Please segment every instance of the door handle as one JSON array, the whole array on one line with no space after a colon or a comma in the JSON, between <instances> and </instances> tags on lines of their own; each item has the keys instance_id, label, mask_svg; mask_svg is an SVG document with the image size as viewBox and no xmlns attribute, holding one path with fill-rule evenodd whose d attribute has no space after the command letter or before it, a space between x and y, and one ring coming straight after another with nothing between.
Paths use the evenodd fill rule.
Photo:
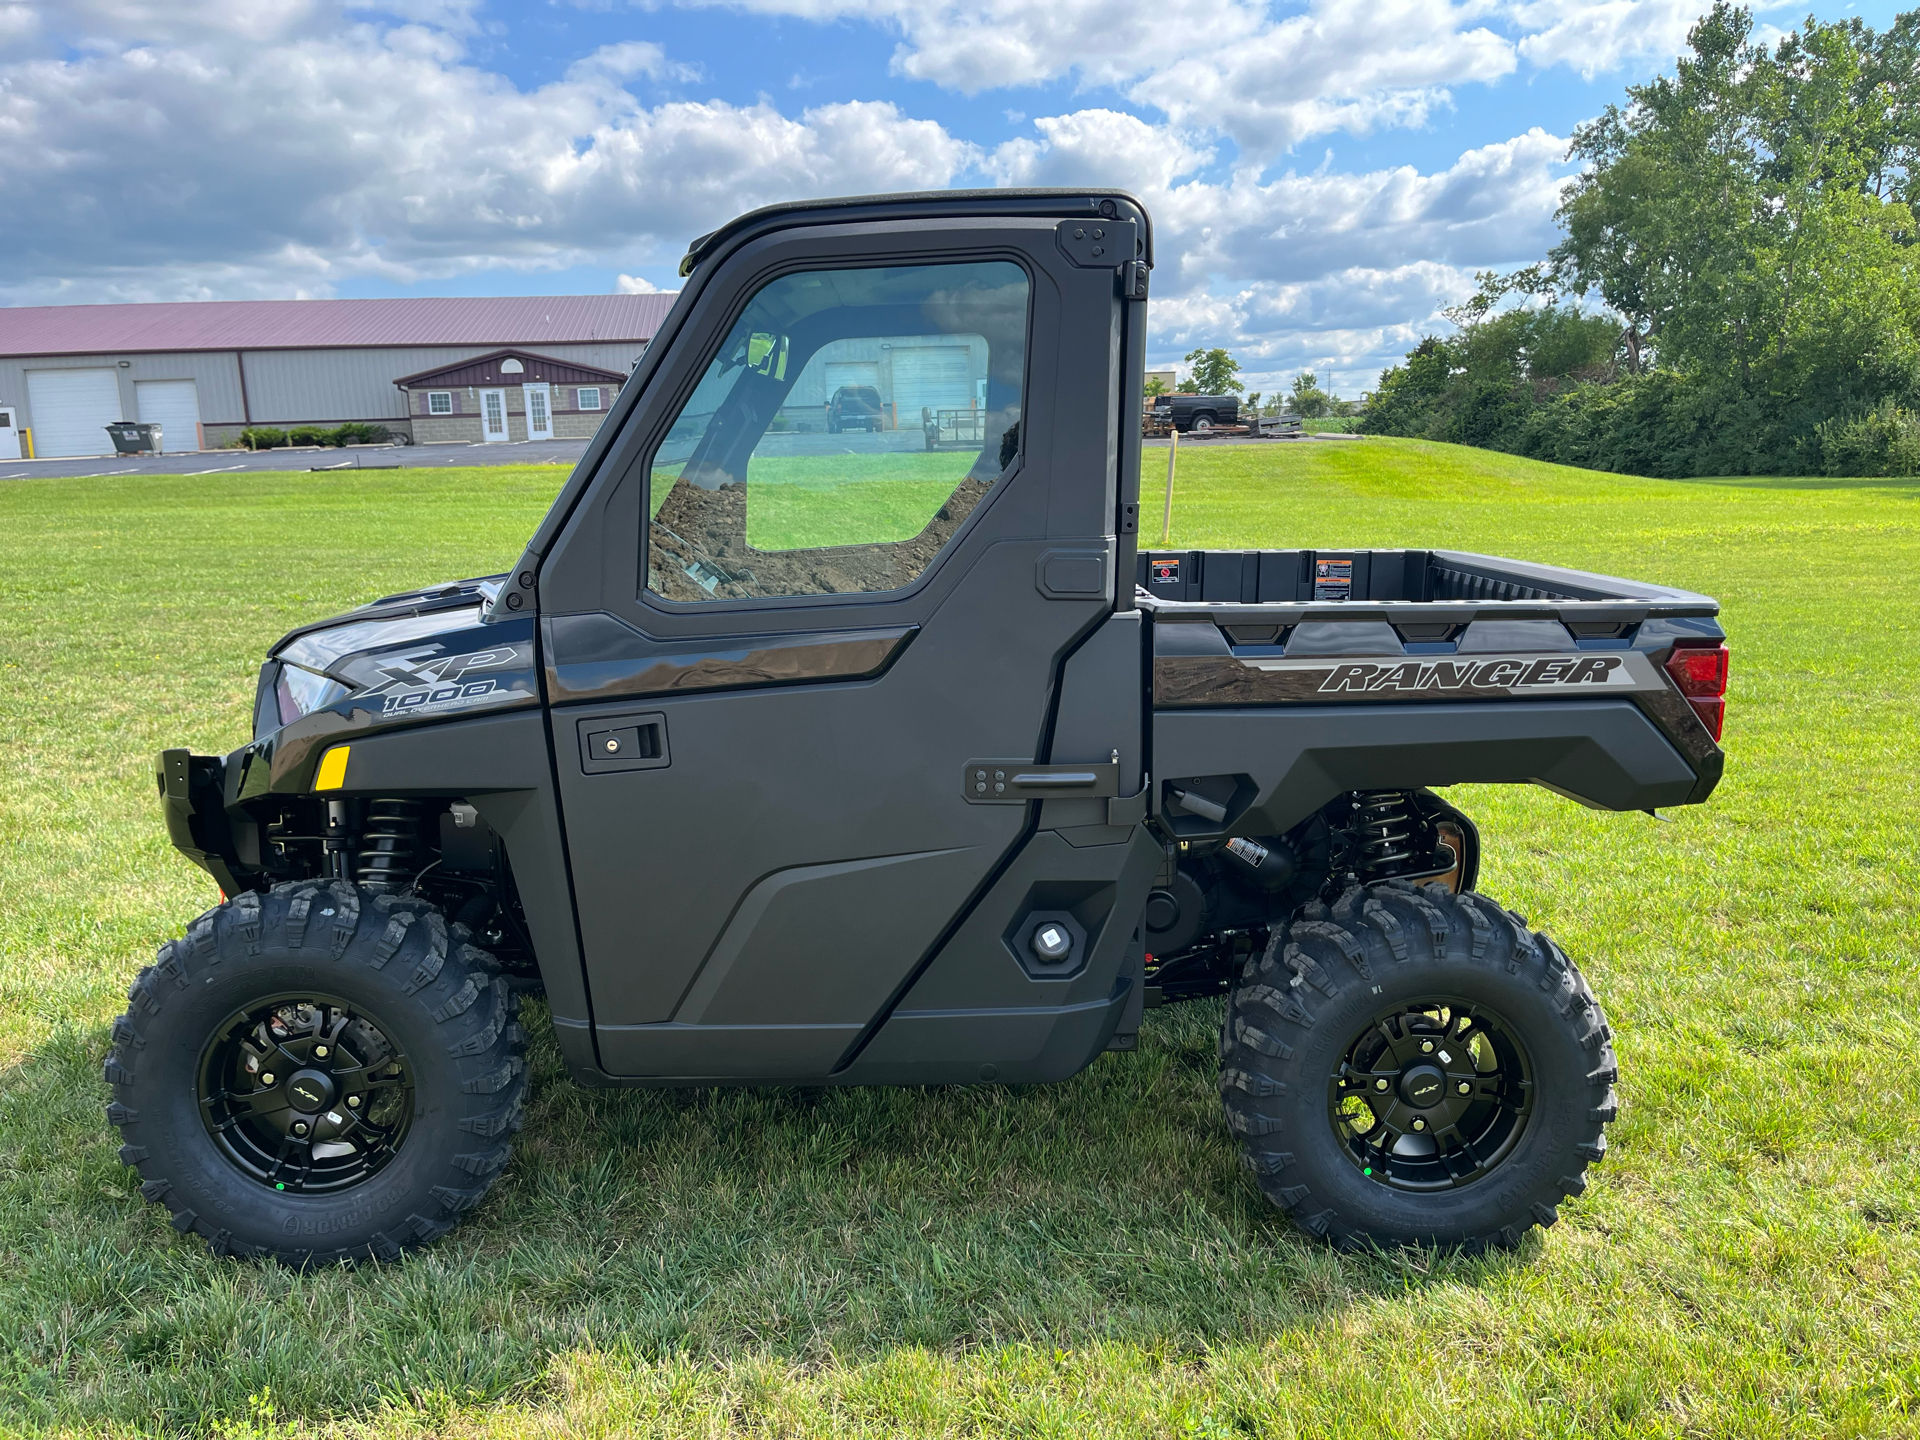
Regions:
<instances>
[{"instance_id":1,"label":"door handle","mask_svg":"<svg viewBox=\"0 0 1920 1440\"><path fill-rule=\"evenodd\" d=\"M963 769L962 794L972 804L1015 804L1047 798L1107 798L1119 795L1119 763L1117 757L1107 762L1068 764L1039 764L1027 759L971 759Z\"/></svg>"},{"instance_id":2,"label":"door handle","mask_svg":"<svg viewBox=\"0 0 1920 1440\"><path fill-rule=\"evenodd\" d=\"M670 763L665 714L658 712L582 718L576 722L582 770L586 775L667 767Z\"/></svg>"}]
</instances>

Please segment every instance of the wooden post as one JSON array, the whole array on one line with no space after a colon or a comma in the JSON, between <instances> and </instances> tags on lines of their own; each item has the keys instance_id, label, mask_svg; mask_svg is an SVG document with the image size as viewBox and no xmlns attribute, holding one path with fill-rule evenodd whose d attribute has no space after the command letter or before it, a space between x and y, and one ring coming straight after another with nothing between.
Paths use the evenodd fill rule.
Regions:
<instances>
[{"instance_id":1,"label":"wooden post","mask_svg":"<svg viewBox=\"0 0 1920 1440\"><path fill-rule=\"evenodd\" d=\"M1166 546L1170 540L1171 513L1179 430L1175 427L1170 430L1170 444L1164 503L1162 545Z\"/></svg>"}]
</instances>

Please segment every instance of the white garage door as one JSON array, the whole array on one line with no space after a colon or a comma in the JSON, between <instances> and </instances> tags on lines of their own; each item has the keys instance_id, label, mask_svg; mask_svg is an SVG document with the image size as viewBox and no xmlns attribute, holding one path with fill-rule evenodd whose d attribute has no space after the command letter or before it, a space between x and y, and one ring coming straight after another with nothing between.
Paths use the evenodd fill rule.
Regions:
<instances>
[{"instance_id":1,"label":"white garage door","mask_svg":"<svg viewBox=\"0 0 1920 1440\"><path fill-rule=\"evenodd\" d=\"M104 427L121 419L117 373L112 369L30 370L27 375L35 455L42 457L89 456L113 453L114 444Z\"/></svg>"},{"instance_id":2,"label":"white garage door","mask_svg":"<svg viewBox=\"0 0 1920 1440\"><path fill-rule=\"evenodd\" d=\"M186 380L135 381L139 421L162 425L161 446L167 452L199 450L198 426L199 422L196 381Z\"/></svg>"},{"instance_id":3,"label":"white garage door","mask_svg":"<svg viewBox=\"0 0 1920 1440\"><path fill-rule=\"evenodd\" d=\"M892 353L894 398L902 426L918 427L922 409L967 409L972 401L969 347L964 346L897 347Z\"/></svg>"},{"instance_id":4,"label":"white garage door","mask_svg":"<svg viewBox=\"0 0 1920 1440\"><path fill-rule=\"evenodd\" d=\"M824 366L825 391L827 399L831 399L838 389L844 386L863 386L878 389L879 381L879 367L877 362L868 361L852 362L827 362Z\"/></svg>"}]
</instances>

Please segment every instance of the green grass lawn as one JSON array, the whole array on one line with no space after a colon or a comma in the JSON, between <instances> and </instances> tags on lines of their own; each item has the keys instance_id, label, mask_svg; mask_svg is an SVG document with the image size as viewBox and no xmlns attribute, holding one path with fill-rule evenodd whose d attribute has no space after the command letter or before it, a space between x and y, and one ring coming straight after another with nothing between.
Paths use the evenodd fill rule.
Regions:
<instances>
[{"instance_id":1,"label":"green grass lawn","mask_svg":"<svg viewBox=\"0 0 1920 1440\"><path fill-rule=\"evenodd\" d=\"M1703 590L1722 599L1734 656L1727 778L1711 805L1653 819L1591 813L1540 790L1454 789L1487 841L1483 887L1551 931L1586 969L1617 1031L1623 1110L1590 1192L1516 1255L1341 1257L1273 1218L1239 1171L1212 1092L1215 1005L1152 1013L1140 1045L1060 1087L886 1092L589 1092L570 1087L536 1011L533 1110L507 1178L450 1241L399 1266L307 1274L213 1259L134 1193L101 1114L107 1027L137 966L217 895L162 839L148 765L162 745L224 751L244 739L259 655L284 628L395 588L509 565L559 480L552 468L9 482L0 492L0 1433L1227 1436L1843 1436L1920 1433L1920 1005L1916 1005L1915 825L1920 816L1920 485L1905 482L1648 480L1603 476L1448 446L1376 441L1182 451L1172 539L1177 546L1447 545L1609 571ZM1155 452L1144 501L1157 540L1163 458Z\"/></svg>"}]
</instances>

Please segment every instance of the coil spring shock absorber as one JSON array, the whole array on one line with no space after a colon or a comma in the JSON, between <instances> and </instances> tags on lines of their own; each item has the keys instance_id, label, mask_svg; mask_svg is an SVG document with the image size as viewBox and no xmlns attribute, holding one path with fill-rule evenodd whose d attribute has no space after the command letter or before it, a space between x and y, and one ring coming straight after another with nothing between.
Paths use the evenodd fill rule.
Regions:
<instances>
[{"instance_id":1,"label":"coil spring shock absorber","mask_svg":"<svg viewBox=\"0 0 1920 1440\"><path fill-rule=\"evenodd\" d=\"M1349 831L1349 865L1363 877L1391 874L1408 867L1418 856L1417 820L1410 795L1404 791L1355 792L1352 802L1352 815Z\"/></svg>"},{"instance_id":2,"label":"coil spring shock absorber","mask_svg":"<svg viewBox=\"0 0 1920 1440\"><path fill-rule=\"evenodd\" d=\"M382 798L369 801L356 852L356 877L362 885L384 890L397 890L410 882L420 867L423 806L418 800Z\"/></svg>"}]
</instances>

